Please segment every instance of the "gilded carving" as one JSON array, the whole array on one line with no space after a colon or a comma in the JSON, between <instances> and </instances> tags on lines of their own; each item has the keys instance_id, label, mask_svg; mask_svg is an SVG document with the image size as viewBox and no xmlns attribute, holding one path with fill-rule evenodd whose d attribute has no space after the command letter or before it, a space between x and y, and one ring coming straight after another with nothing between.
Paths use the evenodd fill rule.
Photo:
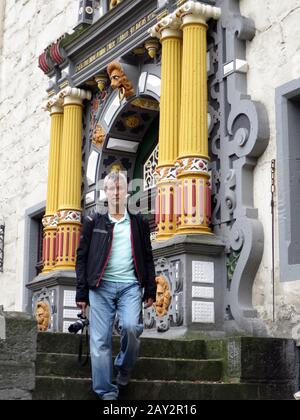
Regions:
<instances>
[{"instance_id":1,"label":"gilded carving","mask_svg":"<svg viewBox=\"0 0 300 420\"><path fill-rule=\"evenodd\" d=\"M125 120L125 123L128 128L137 128L140 124L140 120L138 116L134 115L134 116L127 117Z\"/></svg>"},{"instance_id":2,"label":"gilded carving","mask_svg":"<svg viewBox=\"0 0 300 420\"><path fill-rule=\"evenodd\" d=\"M104 129L101 125L97 124L93 134L93 136L92 143L97 147L101 149L105 140L106 133Z\"/></svg>"},{"instance_id":3,"label":"gilded carving","mask_svg":"<svg viewBox=\"0 0 300 420\"><path fill-rule=\"evenodd\" d=\"M114 8L123 1L121 0L110 0L110 4L109 8L110 10Z\"/></svg>"},{"instance_id":4,"label":"gilded carving","mask_svg":"<svg viewBox=\"0 0 300 420\"><path fill-rule=\"evenodd\" d=\"M155 304L154 304L157 316L160 317L167 315L168 311L171 301L171 297L169 285L167 279L163 276L158 276L157 278L156 276L157 291L156 296L156 300Z\"/></svg>"},{"instance_id":5,"label":"gilded carving","mask_svg":"<svg viewBox=\"0 0 300 420\"><path fill-rule=\"evenodd\" d=\"M111 173L113 172L117 173L121 172L122 169L120 165L118 164L116 164L112 166L111 169Z\"/></svg>"},{"instance_id":6,"label":"gilded carving","mask_svg":"<svg viewBox=\"0 0 300 420\"><path fill-rule=\"evenodd\" d=\"M159 103L155 100L148 99L142 98L138 98L131 102L131 104L139 108L148 110L159 111Z\"/></svg>"},{"instance_id":7,"label":"gilded carving","mask_svg":"<svg viewBox=\"0 0 300 420\"><path fill-rule=\"evenodd\" d=\"M131 96L134 95L134 88L132 84L127 77L122 68L120 64L116 62L113 62L107 66L107 71L111 81L111 87L114 89L119 89L120 100L122 100Z\"/></svg>"},{"instance_id":8,"label":"gilded carving","mask_svg":"<svg viewBox=\"0 0 300 420\"><path fill-rule=\"evenodd\" d=\"M38 324L38 330L44 332L48 330L49 329L50 319L50 309L49 304L45 301L40 301L37 303L35 316Z\"/></svg>"}]
</instances>

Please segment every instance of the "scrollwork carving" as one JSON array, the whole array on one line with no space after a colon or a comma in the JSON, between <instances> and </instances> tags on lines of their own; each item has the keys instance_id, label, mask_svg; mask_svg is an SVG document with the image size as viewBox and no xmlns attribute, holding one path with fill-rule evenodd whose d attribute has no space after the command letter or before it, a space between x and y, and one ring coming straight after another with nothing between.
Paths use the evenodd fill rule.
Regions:
<instances>
[{"instance_id":1,"label":"scrollwork carving","mask_svg":"<svg viewBox=\"0 0 300 420\"><path fill-rule=\"evenodd\" d=\"M253 170L257 163L257 159L267 147L269 135L267 114L263 106L259 103L252 101L247 92L246 74L238 73L234 71L224 76L223 64L239 60L245 60L246 54L245 40L252 40L255 34L255 28L252 21L241 16L238 2L234 0L216 0L216 5L222 9L222 15L220 21L209 28L209 49L211 56L218 58L214 63L214 72L209 74L209 97L210 107L214 110L213 124L210 130L210 144L212 179L212 189L214 205L213 222L215 233L224 239L226 245L227 261L228 285L225 306L230 308L230 320L234 320L237 327L253 334L258 334L265 330L252 305L252 288L256 273L261 260L263 249L263 230L257 216L257 210L253 208ZM229 317L224 314L224 320Z\"/></svg>"}]
</instances>

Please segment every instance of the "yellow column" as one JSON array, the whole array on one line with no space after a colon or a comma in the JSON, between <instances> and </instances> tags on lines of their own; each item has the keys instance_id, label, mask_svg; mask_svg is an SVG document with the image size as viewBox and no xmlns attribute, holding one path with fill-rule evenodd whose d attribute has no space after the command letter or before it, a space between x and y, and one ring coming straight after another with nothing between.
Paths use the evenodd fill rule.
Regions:
<instances>
[{"instance_id":1,"label":"yellow column","mask_svg":"<svg viewBox=\"0 0 300 420\"><path fill-rule=\"evenodd\" d=\"M180 124L179 153L177 161L178 199L180 214L177 230L177 234L204 234L211 233L210 225L211 217L211 202L210 183L208 171L208 129L207 116L208 110L207 103L208 99L207 88L207 66L206 62L207 46L206 34L207 30L206 20L213 18L217 19L220 15L220 9L196 2L190 1L174 12L182 19L183 41L183 63L181 109Z\"/></svg>"},{"instance_id":2,"label":"yellow column","mask_svg":"<svg viewBox=\"0 0 300 420\"><path fill-rule=\"evenodd\" d=\"M156 213L156 221L158 228L157 240L164 240L168 239L174 235L176 231L176 173L175 162L178 155L179 128L180 116L181 81L182 65L182 33L180 30L180 22L174 15L170 15L157 24L151 31L152 36L160 38L162 46L162 66L160 112L159 149L159 160L157 170L157 190Z\"/></svg>"},{"instance_id":3,"label":"yellow column","mask_svg":"<svg viewBox=\"0 0 300 420\"><path fill-rule=\"evenodd\" d=\"M91 99L91 94L82 90L74 88L67 88L61 92L60 97L64 99L64 118L60 167L59 184L58 211L57 215L58 219L57 244L56 251L56 270L74 270L76 259L76 250L79 242L82 210L81 205L82 163L82 101L85 99Z\"/></svg>"},{"instance_id":4,"label":"yellow column","mask_svg":"<svg viewBox=\"0 0 300 420\"><path fill-rule=\"evenodd\" d=\"M62 105L59 101L53 100L54 101L47 104L47 108L50 112L51 118L51 123L50 146L48 168L48 182L47 191L46 212L43 221L44 230L43 247L43 261L44 265L43 269L43 273L49 272L55 268L56 256L55 252L56 246L57 220L55 216L58 209L59 168L60 152L63 128L63 110Z\"/></svg>"}]
</instances>

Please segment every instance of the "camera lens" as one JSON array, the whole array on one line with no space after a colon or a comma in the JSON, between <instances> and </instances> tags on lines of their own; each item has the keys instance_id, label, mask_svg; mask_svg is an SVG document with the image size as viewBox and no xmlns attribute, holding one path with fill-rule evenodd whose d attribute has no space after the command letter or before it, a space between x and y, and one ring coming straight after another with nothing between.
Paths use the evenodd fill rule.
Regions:
<instances>
[{"instance_id":1,"label":"camera lens","mask_svg":"<svg viewBox=\"0 0 300 420\"><path fill-rule=\"evenodd\" d=\"M89 323L88 319L84 318L86 319L81 319L78 321L74 323L69 326L68 331L71 333L77 334L78 332L78 331L82 330L89 325Z\"/></svg>"}]
</instances>

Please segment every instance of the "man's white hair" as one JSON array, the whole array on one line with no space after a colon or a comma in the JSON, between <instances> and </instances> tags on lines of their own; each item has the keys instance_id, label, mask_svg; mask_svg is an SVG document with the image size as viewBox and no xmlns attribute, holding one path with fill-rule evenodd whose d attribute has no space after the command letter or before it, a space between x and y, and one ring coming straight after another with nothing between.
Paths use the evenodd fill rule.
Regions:
<instances>
[{"instance_id":1,"label":"man's white hair","mask_svg":"<svg viewBox=\"0 0 300 420\"><path fill-rule=\"evenodd\" d=\"M127 178L124 173L120 172L111 172L105 177L104 182L104 191L107 189L108 185L109 182L111 181L115 183L117 182L121 182L122 181L126 185L126 189L128 185L127 182Z\"/></svg>"}]
</instances>

